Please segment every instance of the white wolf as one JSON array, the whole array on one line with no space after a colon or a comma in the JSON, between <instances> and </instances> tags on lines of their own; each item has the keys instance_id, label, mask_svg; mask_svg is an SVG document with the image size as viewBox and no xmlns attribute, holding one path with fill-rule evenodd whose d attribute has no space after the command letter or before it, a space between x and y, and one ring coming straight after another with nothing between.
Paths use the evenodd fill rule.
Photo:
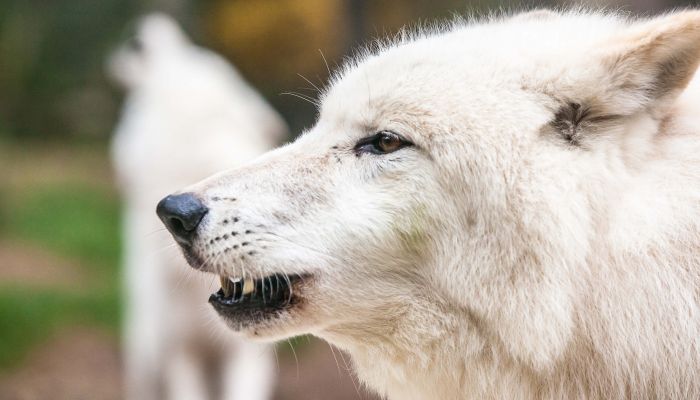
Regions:
<instances>
[{"instance_id":1,"label":"white wolf","mask_svg":"<svg viewBox=\"0 0 700 400\"><path fill-rule=\"evenodd\" d=\"M310 331L351 353L358 375L367 385L391 399L449 399L700 398L700 87L690 83L700 60L700 11L685 11L647 20L632 20L613 14L536 12L481 22L458 23L449 28L407 37L364 55L341 72L324 95L317 124L294 143L274 151L244 167L222 173L159 202L158 211L193 266L222 276L222 289L209 300L231 327L253 338L277 339Z\"/></svg>"},{"instance_id":2,"label":"white wolf","mask_svg":"<svg viewBox=\"0 0 700 400\"><path fill-rule=\"evenodd\" d=\"M192 45L173 21L165 15L151 15L141 20L134 40L117 51L110 61L111 72L129 91L113 144L113 158L126 202L125 222L126 313L125 352L127 399L151 399L161 398L202 399L216 397L231 399L268 399L274 385L274 360L266 346L245 343L229 334L213 312L208 312L201 303L211 289L211 281L191 279L189 268L165 249L168 245L166 238L158 235L159 221L153 214L153 207L160 197L179 187L192 183L220 169L233 167L270 149L285 135L286 128L280 117L243 80L235 70L216 54Z\"/></svg>"}]
</instances>

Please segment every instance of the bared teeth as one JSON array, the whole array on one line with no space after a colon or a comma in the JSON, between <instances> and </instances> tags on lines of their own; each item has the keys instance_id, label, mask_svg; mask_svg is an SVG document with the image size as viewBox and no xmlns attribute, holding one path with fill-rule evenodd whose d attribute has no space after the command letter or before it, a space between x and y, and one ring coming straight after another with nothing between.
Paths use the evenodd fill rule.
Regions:
<instances>
[{"instance_id":1,"label":"bared teeth","mask_svg":"<svg viewBox=\"0 0 700 400\"><path fill-rule=\"evenodd\" d=\"M234 285L229 278L224 276L220 276L221 289L222 289L225 298L226 297L230 297L233 293L234 289Z\"/></svg>"},{"instance_id":2,"label":"bared teeth","mask_svg":"<svg viewBox=\"0 0 700 400\"><path fill-rule=\"evenodd\" d=\"M253 292L255 288L255 283L254 279L250 278L245 278L243 282L243 287L242 294L245 295L249 294Z\"/></svg>"},{"instance_id":3,"label":"bared teeth","mask_svg":"<svg viewBox=\"0 0 700 400\"><path fill-rule=\"evenodd\" d=\"M252 278L230 278L226 276L220 276L221 289L223 294L224 298L243 298L241 297L254 292L255 290L255 280Z\"/></svg>"}]
</instances>

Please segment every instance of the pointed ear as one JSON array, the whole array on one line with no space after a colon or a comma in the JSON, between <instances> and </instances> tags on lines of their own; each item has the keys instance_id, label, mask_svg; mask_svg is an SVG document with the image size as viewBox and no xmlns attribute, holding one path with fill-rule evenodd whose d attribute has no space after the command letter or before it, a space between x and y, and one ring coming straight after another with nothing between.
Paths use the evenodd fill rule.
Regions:
<instances>
[{"instance_id":1,"label":"pointed ear","mask_svg":"<svg viewBox=\"0 0 700 400\"><path fill-rule=\"evenodd\" d=\"M608 81L619 97L614 103L622 102L628 104L616 104L623 110L633 111L639 107L661 106L675 99L689 83L700 63L700 11L686 11L661 17L632 26L618 37L613 39L612 45L604 50L604 65L607 70ZM615 93L608 94L616 98Z\"/></svg>"},{"instance_id":2,"label":"pointed ear","mask_svg":"<svg viewBox=\"0 0 700 400\"><path fill-rule=\"evenodd\" d=\"M606 130L616 126L627 117L644 111L658 119L667 114L668 109L692 79L700 63L700 11L686 11L631 25L616 36L608 39L587 58L593 63L588 69L587 83L576 82L566 96L558 101L559 107L549 125L570 144L582 145L593 133Z\"/></svg>"}]
</instances>

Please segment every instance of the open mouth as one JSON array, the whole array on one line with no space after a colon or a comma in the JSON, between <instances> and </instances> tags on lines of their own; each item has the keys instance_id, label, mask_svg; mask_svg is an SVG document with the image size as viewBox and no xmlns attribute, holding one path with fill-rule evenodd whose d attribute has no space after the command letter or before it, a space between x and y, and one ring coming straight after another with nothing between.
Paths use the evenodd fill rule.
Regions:
<instances>
[{"instance_id":1,"label":"open mouth","mask_svg":"<svg viewBox=\"0 0 700 400\"><path fill-rule=\"evenodd\" d=\"M298 304L302 300L298 294L306 276L300 275L273 274L262 278L233 278L221 276L221 288L210 296L209 302L220 315L235 329L241 329L259 322L273 318L281 312Z\"/></svg>"}]
</instances>

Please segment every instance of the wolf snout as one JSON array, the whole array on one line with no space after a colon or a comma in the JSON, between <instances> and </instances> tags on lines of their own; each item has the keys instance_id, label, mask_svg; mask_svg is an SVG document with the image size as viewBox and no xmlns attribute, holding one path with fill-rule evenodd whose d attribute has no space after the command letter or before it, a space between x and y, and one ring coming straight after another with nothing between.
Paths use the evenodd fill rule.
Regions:
<instances>
[{"instance_id":1,"label":"wolf snout","mask_svg":"<svg viewBox=\"0 0 700 400\"><path fill-rule=\"evenodd\" d=\"M184 194L170 195L165 197L157 205L156 212L158 216L178 243L182 245L191 245L198 226L208 211L208 209L198 197L191 193L182 193Z\"/></svg>"}]
</instances>

